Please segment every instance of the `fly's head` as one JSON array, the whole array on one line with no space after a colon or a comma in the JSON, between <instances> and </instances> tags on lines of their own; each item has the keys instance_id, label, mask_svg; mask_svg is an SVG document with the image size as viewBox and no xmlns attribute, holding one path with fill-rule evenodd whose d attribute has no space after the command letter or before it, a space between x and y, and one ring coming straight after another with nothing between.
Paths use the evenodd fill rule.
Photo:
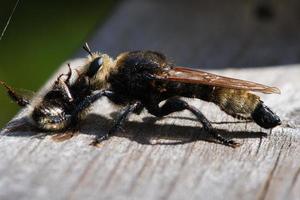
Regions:
<instances>
[{"instance_id":1,"label":"fly's head","mask_svg":"<svg viewBox=\"0 0 300 200\"><path fill-rule=\"evenodd\" d=\"M91 52L91 51L87 44L83 47L89 54L89 56L88 56L86 65L83 67L84 71L83 74L88 80L91 87L96 90L106 88L107 86L107 79L110 74L114 68L115 64L114 60L106 54L104 54L97 52Z\"/></svg>"}]
</instances>

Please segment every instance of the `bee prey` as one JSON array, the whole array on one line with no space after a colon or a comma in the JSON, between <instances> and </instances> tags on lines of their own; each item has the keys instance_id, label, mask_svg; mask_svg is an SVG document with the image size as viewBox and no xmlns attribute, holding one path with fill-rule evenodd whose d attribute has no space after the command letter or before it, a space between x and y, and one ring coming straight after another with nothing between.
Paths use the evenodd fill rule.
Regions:
<instances>
[{"instance_id":1,"label":"bee prey","mask_svg":"<svg viewBox=\"0 0 300 200\"><path fill-rule=\"evenodd\" d=\"M74 127L77 123L84 115L89 107L96 101L103 97L107 97L112 103L126 107L117 119L113 127L108 131L106 135L97 137L92 144L96 145L103 140L107 139L120 129L130 114L134 113L139 114L144 108L151 114L157 117L162 117L174 112L189 110L202 124L204 129L210 133L213 138L226 145L235 147L239 144L234 141L227 139L216 133L209 121L198 108L190 105L179 97L195 98L214 103L219 106L222 111L235 118L254 121L255 123L264 128L269 129L281 124L280 118L266 106L260 98L251 92L274 93L281 93L278 88L266 86L261 84L225 77L193 69L177 66L168 61L164 55L157 52L149 51L137 51L121 53L115 60L105 54L97 53L92 53L86 44L84 48L89 54L86 64L84 66L71 70L69 66L69 73L60 75L50 89L38 103L34 106L31 114L31 118L35 125L39 128L46 131L61 131ZM3 82L0 82L7 90L10 97L20 106L26 106L30 104L30 100L17 93L10 87ZM165 101L163 105L158 105L163 101Z\"/></svg>"}]
</instances>

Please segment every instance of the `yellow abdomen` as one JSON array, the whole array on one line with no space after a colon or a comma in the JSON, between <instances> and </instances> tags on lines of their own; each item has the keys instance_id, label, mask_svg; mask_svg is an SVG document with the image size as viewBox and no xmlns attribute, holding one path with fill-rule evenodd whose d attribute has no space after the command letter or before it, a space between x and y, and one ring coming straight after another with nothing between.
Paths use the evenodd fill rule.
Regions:
<instances>
[{"instance_id":1,"label":"yellow abdomen","mask_svg":"<svg viewBox=\"0 0 300 200\"><path fill-rule=\"evenodd\" d=\"M260 98L256 95L249 92L245 90L240 90L224 88L215 88L213 92L212 93L212 102L213 102L219 106L223 111L232 116L236 118L247 119L251 119L251 114L255 109L257 105L260 101Z\"/></svg>"}]
</instances>

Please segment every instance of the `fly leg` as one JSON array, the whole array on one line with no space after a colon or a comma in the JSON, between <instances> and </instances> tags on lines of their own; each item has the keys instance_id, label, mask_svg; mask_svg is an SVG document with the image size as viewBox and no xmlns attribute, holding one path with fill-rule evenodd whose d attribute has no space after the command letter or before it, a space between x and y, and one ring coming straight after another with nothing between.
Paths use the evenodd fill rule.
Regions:
<instances>
[{"instance_id":1,"label":"fly leg","mask_svg":"<svg viewBox=\"0 0 300 200\"><path fill-rule=\"evenodd\" d=\"M228 146L235 147L239 146L239 144L232 140L227 139L220 135L220 134L216 133L208 119L204 116L202 112L196 108L190 105L186 102L180 99L176 98L171 98L166 101L160 108L158 104L154 105L150 105L146 107L149 112L150 113L158 117L162 117L174 112L182 111L186 109L187 110L188 110L196 116L198 120L202 123L204 130L208 131L210 135L221 143Z\"/></svg>"},{"instance_id":2,"label":"fly leg","mask_svg":"<svg viewBox=\"0 0 300 200\"><path fill-rule=\"evenodd\" d=\"M98 92L88 96L83 99L74 109L71 115L72 117L72 121L77 120L79 114L94 103L94 102L98 100L104 96L108 97L114 94L112 93L114 92L107 90L100 90Z\"/></svg>"},{"instance_id":3,"label":"fly leg","mask_svg":"<svg viewBox=\"0 0 300 200\"><path fill-rule=\"evenodd\" d=\"M102 90L100 91L96 91L98 92L88 96L87 96L77 105L76 106L71 114L65 117L67 118L63 119L66 120L70 121L67 130L63 133L56 134L52 136L52 139L57 142L61 142L69 139L78 134L75 133L77 132L79 128L78 121L80 121L79 118L81 113L92 104L99 99L104 96L108 96L112 94L112 92L107 90Z\"/></svg>"},{"instance_id":4,"label":"fly leg","mask_svg":"<svg viewBox=\"0 0 300 200\"><path fill-rule=\"evenodd\" d=\"M108 139L111 136L116 132L120 130L123 127L126 120L129 116L131 114L135 112L140 112L143 108L143 106L141 102L135 102L135 103L128 105L120 114L116 120L112 128L104 135L96 137L92 143L89 145L96 146L101 142Z\"/></svg>"}]
</instances>

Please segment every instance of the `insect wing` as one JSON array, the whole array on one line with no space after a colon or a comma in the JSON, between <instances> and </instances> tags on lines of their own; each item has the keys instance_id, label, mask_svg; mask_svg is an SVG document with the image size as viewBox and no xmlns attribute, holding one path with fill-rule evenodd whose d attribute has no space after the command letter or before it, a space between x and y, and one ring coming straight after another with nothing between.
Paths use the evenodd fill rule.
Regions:
<instances>
[{"instance_id":1,"label":"insect wing","mask_svg":"<svg viewBox=\"0 0 300 200\"><path fill-rule=\"evenodd\" d=\"M202 71L189 68L181 67L175 67L169 70L168 69L167 75L163 75L162 77L158 77L170 81L174 81L186 83L198 84L214 86L227 88L236 89L246 90L265 93L268 94L275 93L280 94L280 90L277 88L268 86L253 82L226 77Z\"/></svg>"}]
</instances>

